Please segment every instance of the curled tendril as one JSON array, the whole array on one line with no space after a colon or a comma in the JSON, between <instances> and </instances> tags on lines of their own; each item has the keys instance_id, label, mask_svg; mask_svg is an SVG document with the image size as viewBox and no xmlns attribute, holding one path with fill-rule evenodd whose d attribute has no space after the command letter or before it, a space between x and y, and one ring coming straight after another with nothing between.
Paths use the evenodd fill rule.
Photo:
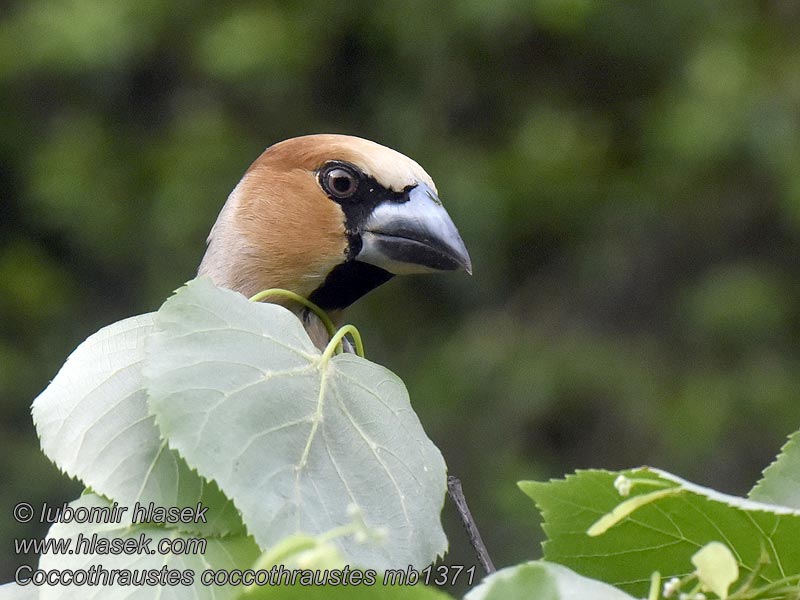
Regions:
<instances>
[{"instance_id":1,"label":"curled tendril","mask_svg":"<svg viewBox=\"0 0 800 600\"><path fill-rule=\"evenodd\" d=\"M280 297L292 300L301 304L313 312L321 321L325 327L329 336L333 336L336 330L332 321L324 310L314 303L294 292L285 289L277 288L272 288L260 292L251 297L249 301L259 302L269 297Z\"/></svg>"},{"instance_id":2,"label":"curled tendril","mask_svg":"<svg viewBox=\"0 0 800 600\"><path fill-rule=\"evenodd\" d=\"M339 347L343 345L343 339L348 333L352 336L354 343L356 352L361 358L365 358L363 343L361 336L357 328L351 324L347 324L338 330L331 339L322 355L322 360L327 361Z\"/></svg>"},{"instance_id":3,"label":"curled tendril","mask_svg":"<svg viewBox=\"0 0 800 600\"><path fill-rule=\"evenodd\" d=\"M343 342L345 335L350 334L354 342L356 352L360 357L365 358L363 343L360 333L354 325L349 324L344 326L337 331L332 321L325 311L313 302L294 292L280 288L271 288L260 292L251 297L249 301L260 302L269 297L285 298L299 303L314 313L324 325L328 334L331 339L322 355L324 360L329 360L334 353L343 351Z\"/></svg>"}]
</instances>

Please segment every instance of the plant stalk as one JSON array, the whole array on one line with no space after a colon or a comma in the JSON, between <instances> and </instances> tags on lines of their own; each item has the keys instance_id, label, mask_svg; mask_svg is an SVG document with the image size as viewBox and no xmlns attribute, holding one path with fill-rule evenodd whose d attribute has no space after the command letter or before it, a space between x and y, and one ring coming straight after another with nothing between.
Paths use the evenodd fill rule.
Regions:
<instances>
[{"instance_id":1,"label":"plant stalk","mask_svg":"<svg viewBox=\"0 0 800 600\"><path fill-rule=\"evenodd\" d=\"M471 514L464 495L460 478L450 475L447 482L448 493L454 504L470 541L480 563L487 575L497 571L490 557L479 531L476 523Z\"/></svg>"}]
</instances>

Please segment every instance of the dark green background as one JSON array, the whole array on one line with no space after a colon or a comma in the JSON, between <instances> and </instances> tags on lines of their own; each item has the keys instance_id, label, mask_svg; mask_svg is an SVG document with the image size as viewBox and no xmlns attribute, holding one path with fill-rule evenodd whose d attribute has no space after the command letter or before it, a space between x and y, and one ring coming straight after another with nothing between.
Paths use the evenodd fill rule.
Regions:
<instances>
[{"instance_id":1,"label":"dark green background","mask_svg":"<svg viewBox=\"0 0 800 600\"><path fill-rule=\"evenodd\" d=\"M537 512L514 484L518 479L544 479L578 468L653 465L731 493L745 494L800 419L800 263L800 11L792 2L521 0L200 3L186 0L18 0L0 16L0 537L0 581L8 580L21 557L13 557L12 537L45 532L13 523L10 512L15 502L69 501L80 491L40 455L28 408L76 345L106 323L155 309L176 287L193 276L215 215L247 166L269 143L312 132L351 133L378 141L416 158L433 177L473 256L474 273L397 279L366 298L347 315L363 332L369 357L403 377L423 423L463 485L498 565L540 556ZM449 505L446 511L454 562L473 562Z\"/></svg>"}]
</instances>

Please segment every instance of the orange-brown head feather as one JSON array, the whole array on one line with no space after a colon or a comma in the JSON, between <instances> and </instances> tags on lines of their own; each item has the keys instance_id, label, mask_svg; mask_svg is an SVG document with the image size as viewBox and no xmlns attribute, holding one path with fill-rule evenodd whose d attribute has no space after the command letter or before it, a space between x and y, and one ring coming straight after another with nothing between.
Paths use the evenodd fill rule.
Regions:
<instances>
[{"instance_id":1,"label":"orange-brown head feather","mask_svg":"<svg viewBox=\"0 0 800 600\"><path fill-rule=\"evenodd\" d=\"M228 198L208 238L208 247L199 269L200 276L209 276L216 284L250 296L269 288L284 288L316 301L327 310L340 310L396 274L460 269L471 272L471 264L464 244L438 198L432 179L416 162L398 152L365 139L344 135L322 134L289 139L271 146L252 164ZM344 191L330 187L342 183L349 187Z\"/></svg>"},{"instance_id":2,"label":"orange-brown head feather","mask_svg":"<svg viewBox=\"0 0 800 600\"><path fill-rule=\"evenodd\" d=\"M294 138L277 143L265 150L249 168L230 196L209 236L209 245L199 270L200 275L210 276L217 285L236 290L248 296L268 288L279 287L307 296L320 285L333 268L344 260L347 248L344 225L345 217L341 207L327 197L317 182L316 171L326 162L333 160L349 162L361 168L363 172L380 180L383 185L398 192L416 181L422 181L435 190L431 177L414 161L394 150L362 138L332 134L320 134Z\"/></svg>"}]
</instances>

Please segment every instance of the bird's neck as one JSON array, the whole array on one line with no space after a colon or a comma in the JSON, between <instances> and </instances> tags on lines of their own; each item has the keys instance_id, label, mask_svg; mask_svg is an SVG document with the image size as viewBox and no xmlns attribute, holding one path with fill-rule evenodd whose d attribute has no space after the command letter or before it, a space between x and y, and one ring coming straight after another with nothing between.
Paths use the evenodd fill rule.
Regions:
<instances>
[{"instance_id":1,"label":"bird's neck","mask_svg":"<svg viewBox=\"0 0 800 600\"><path fill-rule=\"evenodd\" d=\"M310 338L314 344L319 350L323 351L331 340L331 336L322 320L312 311L305 307L292 308L294 313L298 316ZM336 311L327 314L336 327L340 326L342 315L342 311Z\"/></svg>"}]
</instances>

